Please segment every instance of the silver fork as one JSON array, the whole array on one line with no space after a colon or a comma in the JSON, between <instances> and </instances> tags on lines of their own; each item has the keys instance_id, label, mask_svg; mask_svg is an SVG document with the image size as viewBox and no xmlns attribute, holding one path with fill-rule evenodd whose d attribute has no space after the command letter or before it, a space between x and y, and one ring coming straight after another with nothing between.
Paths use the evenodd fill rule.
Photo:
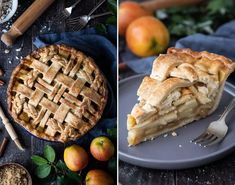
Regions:
<instances>
[{"instance_id":1,"label":"silver fork","mask_svg":"<svg viewBox=\"0 0 235 185\"><path fill-rule=\"evenodd\" d=\"M71 6L64 9L61 13L61 14L54 19L58 20L62 20L66 19L71 15L73 10L81 1L82 0L77 0L77 2L76 2Z\"/></svg>"},{"instance_id":2,"label":"silver fork","mask_svg":"<svg viewBox=\"0 0 235 185\"><path fill-rule=\"evenodd\" d=\"M228 127L226 124L225 119L228 113L232 110L235 105L235 97L227 107L221 116L220 119L211 123L210 124L206 131L204 132L199 136L190 142L195 142L193 143L198 144L205 147L213 145L219 142L224 138L227 133L228 129Z\"/></svg>"},{"instance_id":3,"label":"silver fork","mask_svg":"<svg viewBox=\"0 0 235 185\"><path fill-rule=\"evenodd\" d=\"M91 20L99 17L109 15L113 13L111 12L104 12L106 13L102 13L94 15L85 15L75 18L71 19L67 21L67 24L71 25L75 25L77 30L84 28L88 23Z\"/></svg>"},{"instance_id":4,"label":"silver fork","mask_svg":"<svg viewBox=\"0 0 235 185\"><path fill-rule=\"evenodd\" d=\"M73 26L72 30L79 30L86 26L86 24L90 21L87 19L85 19L91 17L94 12L107 0L103 0L99 2L88 14L89 15L82 16L77 18L77 19L81 20L74 23L75 24L77 25ZM69 21L70 21L69 19L67 23L70 24ZM71 21L73 22L73 18ZM78 19L81 18L83 19Z\"/></svg>"}]
</instances>

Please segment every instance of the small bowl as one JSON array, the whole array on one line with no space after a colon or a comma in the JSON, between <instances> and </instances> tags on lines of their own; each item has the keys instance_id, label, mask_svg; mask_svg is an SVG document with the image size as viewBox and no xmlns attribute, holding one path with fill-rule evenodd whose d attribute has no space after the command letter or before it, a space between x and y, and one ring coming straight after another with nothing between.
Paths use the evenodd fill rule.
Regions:
<instances>
[{"instance_id":1,"label":"small bowl","mask_svg":"<svg viewBox=\"0 0 235 185\"><path fill-rule=\"evenodd\" d=\"M5 19L1 20L0 19L0 24L4 23L5 22L6 22L12 18L16 11L18 6L18 0L12 0L13 2L12 1L13 5L12 3L12 8L10 12L6 17Z\"/></svg>"},{"instance_id":2,"label":"small bowl","mask_svg":"<svg viewBox=\"0 0 235 185\"><path fill-rule=\"evenodd\" d=\"M30 174L26 168L21 165L17 163L8 163L0 165L0 169L11 166L14 166L18 168L24 169L26 173L26 176L28 180L28 185L32 185L32 178Z\"/></svg>"}]
</instances>

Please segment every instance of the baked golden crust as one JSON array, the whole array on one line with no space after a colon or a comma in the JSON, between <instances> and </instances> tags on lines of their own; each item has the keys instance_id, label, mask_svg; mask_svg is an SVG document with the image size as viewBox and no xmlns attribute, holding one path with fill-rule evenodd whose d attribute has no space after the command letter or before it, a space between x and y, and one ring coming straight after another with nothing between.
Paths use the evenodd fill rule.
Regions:
<instances>
[{"instance_id":1,"label":"baked golden crust","mask_svg":"<svg viewBox=\"0 0 235 185\"><path fill-rule=\"evenodd\" d=\"M217 75L217 80L222 83L234 69L235 64L232 60L220 55L209 53L205 51L201 52L197 52L187 49L169 48L166 55L161 55L154 61L152 70L151 77L160 81L164 80L170 76L172 77L176 76L177 77L181 74L181 78L187 79L192 82L198 80L199 74L196 72L199 70L208 74ZM200 75L201 79L203 77L201 73Z\"/></svg>"},{"instance_id":2,"label":"baked golden crust","mask_svg":"<svg viewBox=\"0 0 235 185\"><path fill-rule=\"evenodd\" d=\"M12 74L8 88L8 109L14 120L35 136L52 141L66 142L70 140L78 139L91 129L100 119L106 104L108 96L108 92L105 78L92 59L81 52L69 47L62 45L52 45L37 50L23 59L19 65L15 69Z\"/></svg>"},{"instance_id":3,"label":"baked golden crust","mask_svg":"<svg viewBox=\"0 0 235 185\"><path fill-rule=\"evenodd\" d=\"M189 49L185 49L169 48L166 55L161 55L154 61L151 75L144 78L137 92L139 102L133 108L131 112L128 116L127 124L128 132L128 141L130 145L134 145L146 140L155 138L161 134L172 130L208 115L214 111L217 107L221 97L225 81L231 72L233 72L235 67L235 63L226 57L204 51L202 52L196 52Z\"/></svg>"},{"instance_id":4,"label":"baked golden crust","mask_svg":"<svg viewBox=\"0 0 235 185\"><path fill-rule=\"evenodd\" d=\"M147 104L149 104L153 106L157 106L165 99L167 95L175 89L177 88L190 86L192 83L188 81L178 78L169 78L160 83L158 81L158 85L157 86L153 86L151 82L150 84L149 81L157 81L149 77L145 77L139 89L138 90L137 94L140 98L145 100ZM148 79L148 81L144 80L147 79ZM150 87L151 88L146 88L146 87Z\"/></svg>"}]
</instances>

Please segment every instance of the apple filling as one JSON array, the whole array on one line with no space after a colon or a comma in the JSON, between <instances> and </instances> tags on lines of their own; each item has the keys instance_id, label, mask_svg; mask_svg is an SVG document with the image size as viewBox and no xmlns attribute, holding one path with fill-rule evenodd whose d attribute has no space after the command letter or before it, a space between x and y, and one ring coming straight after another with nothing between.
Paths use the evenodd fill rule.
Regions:
<instances>
[{"instance_id":1,"label":"apple filling","mask_svg":"<svg viewBox=\"0 0 235 185\"><path fill-rule=\"evenodd\" d=\"M218 85L211 85L200 82L187 87L178 88L172 91L158 106L154 106L149 103L144 99L140 97L139 99L139 103L135 105L130 115L128 115L127 126L129 132L128 135L128 143L131 145L135 145L143 141L149 140L154 138L169 131L184 125L188 123L203 117L207 116L209 111L212 109L216 96L218 93Z\"/></svg>"}]
</instances>

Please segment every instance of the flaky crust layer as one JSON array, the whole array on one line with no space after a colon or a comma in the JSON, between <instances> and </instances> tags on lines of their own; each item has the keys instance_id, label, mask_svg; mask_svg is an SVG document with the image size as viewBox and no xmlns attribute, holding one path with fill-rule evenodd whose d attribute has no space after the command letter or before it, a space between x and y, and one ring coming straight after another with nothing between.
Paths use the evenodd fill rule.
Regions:
<instances>
[{"instance_id":1,"label":"flaky crust layer","mask_svg":"<svg viewBox=\"0 0 235 185\"><path fill-rule=\"evenodd\" d=\"M151 75L149 76L156 81L157 85L153 88L149 88L151 93L147 90L147 86L151 86L151 83L147 82L144 80L138 91L137 95L144 99L146 98L147 101L154 106L156 106L173 90L178 87L189 86L194 83L198 82L202 82L206 83L211 80L212 81L217 81L221 85L226 80L230 73L234 71L235 64L232 60L220 55L209 53L205 51L201 52L196 52L189 49L185 49L169 48L166 55L161 55L154 61ZM211 75L216 76L212 78Z\"/></svg>"},{"instance_id":2,"label":"flaky crust layer","mask_svg":"<svg viewBox=\"0 0 235 185\"><path fill-rule=\"evenodd\" d=\"M170 93L171 92L177 88L183 87L187 87L191 85L192 85L192 83L186 80L181 79L177 78L169 78L164 81L160 83L157 83L157 85L153 85L153 81L157 81L149 77L145 77L139 89L138 90L137 95L142 98L146 100L146 103L152 105L152 106L156 106L160 104Z\"/></svg>"},{"instance_id":3,"label":"flaky crust layer","mask_svg":"<svg viewBox=\"0 0 235 185\"><path fill-rule=\"evenodd\" d=\"M167 54L163 55L161 55L154 61L152 69L152 73L151 76L161 81L162 81L167 78L170 74L172 68L179 66L184 63L185 64L186 62L187 66L183 66L187 68L182 72L188 73L186 74L186 78L191 81L192 76L196 76L195 68L193 71L193 67L195 67L211 74L216 74L221 73L222 75L220 81L222 81L227 78L230 73L234 70L235 64L232 60L223 56L212 53L210 53L205 51L199 52L193 51L190 49L186 49L170 48L167 50Z\"/></svg>"}]
</instances>

